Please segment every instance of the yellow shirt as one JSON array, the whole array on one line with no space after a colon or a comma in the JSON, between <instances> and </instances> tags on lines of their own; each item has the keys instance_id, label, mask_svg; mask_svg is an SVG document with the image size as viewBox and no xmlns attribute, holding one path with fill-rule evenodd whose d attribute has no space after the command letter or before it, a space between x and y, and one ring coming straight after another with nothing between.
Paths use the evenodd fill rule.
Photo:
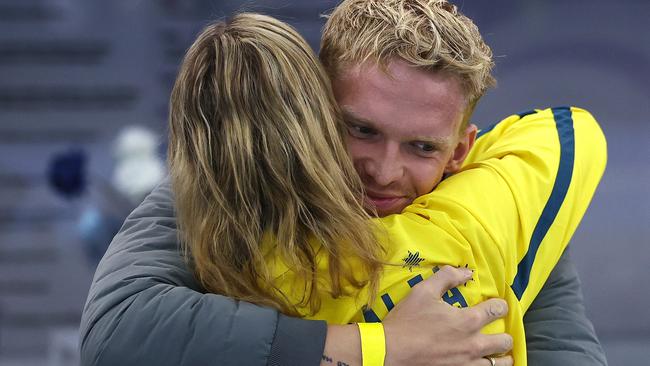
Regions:
<instances>
[{"instance_id":1,"label":"yellow shirt","mask_svg":"<svg viewBox=\"0 0 650 366\"><path fill-rule=\"evenodd\" d=\"M320 292L321 308L316 314L309 314L308 309L300 309L308 318L325 320L334 324L380 321L409 291L416 283L430 276L442 265L465 266L474 270L473 281L448 291L443 299L452 305L462 307L471 306L493 297L505 298L509 306L508 317L483 329L487 333L508 332L514 339L513 355L516 365L526 365L526 349L523 322L523 315L539 292L572 236L592 197L606 165L606 142L601 130L592 116L583 109L563 107L536 111L509 117L489 129L482 131L460 172L446 179L432 192L418 198L400 214L375 219L387 232L387 261L393 265L386 266L380 280L379 297L370 309L363 309L367 293L365 288L357 296L333 298L324 291ZM277 285L297 304L304 295L288 268L271 259L275 273L281 279ZM320 289L327 288L328 276L326 255L318 257Z\"/></svg>"}]
</instances>

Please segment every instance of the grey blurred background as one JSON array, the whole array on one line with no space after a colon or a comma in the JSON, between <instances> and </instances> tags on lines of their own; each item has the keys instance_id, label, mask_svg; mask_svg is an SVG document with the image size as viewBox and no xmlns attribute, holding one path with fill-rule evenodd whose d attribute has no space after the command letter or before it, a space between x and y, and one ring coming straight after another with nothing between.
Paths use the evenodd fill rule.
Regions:
<instances>
[{"instance_id":1,"label":"grey blurred background","mask_svg":"<svg viewBox=\"0 0 650 366\"><path fill-rule=\"evenodd\" d=\"M114 140L124 126L139 125L150 129L159 140L158 157L164 157L168 97L180 59L198 31L207 22L239 10L254 10L274 15L294 25L317 50L323 19L318 16L335 6L337 1L305 0L230 1L226 0L0 0L0 366L76 365L77 326L98 255L96 246L103 236L88 238L88 218L119 218L133 206L110 185L117 169ZM649 149L650 83L650 2L646 0L592 0L462 1L453 1L476 22L496 55L498 87L486 95L475 112L474 122L484 127L510 114L534 108L573 104L590 110L601 123L609 142L609 163L605 176L580 228L571 243L570 251L581 275L587 308L612 365L647 365L650 359L650 288L647 277L650 254L650 188ZM56 156L64 172L75 159L85 161L85 184L69 197L56 192L48 182Z\"/></svg>"}]
</instances>

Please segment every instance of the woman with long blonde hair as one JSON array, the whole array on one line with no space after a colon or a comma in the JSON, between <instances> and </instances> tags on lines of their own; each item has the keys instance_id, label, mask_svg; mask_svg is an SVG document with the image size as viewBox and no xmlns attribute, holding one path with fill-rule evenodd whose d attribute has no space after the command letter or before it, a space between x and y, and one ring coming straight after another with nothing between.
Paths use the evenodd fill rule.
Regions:
<instances>
[{"instance_id":1,"label":"woman with long blonde hair","mask_svg":"<svg viewBox=\"0 0 650 366\"><path fill-rule=\"evenodd\" d=\"M369 225L369 216L361 205L362 185L346 152L343 142L344 127L331 90L329 80L306 42L289 26L270 17L257 14L238 14L228 22L219 22L205 28L187 53L171 95L169 162L182 240L191 255L197 277L207 290L234 298L274 307L288 314L296 314L295 305L307 305L313 311L318 310L316 252L327 252L332 296L345 294L344 285L376 287L382 250ZM272 243L273 251L286 265L307 281L301 304L292 304L274 283L262 246L265 238ZM350 258L359 260L362 267L351 267Z\"/></svg>"}]
</instances>

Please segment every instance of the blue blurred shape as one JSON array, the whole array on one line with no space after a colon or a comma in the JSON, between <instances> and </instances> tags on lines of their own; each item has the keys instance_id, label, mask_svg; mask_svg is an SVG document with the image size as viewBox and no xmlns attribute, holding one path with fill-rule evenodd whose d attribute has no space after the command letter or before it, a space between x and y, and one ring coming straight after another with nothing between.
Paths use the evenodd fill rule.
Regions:
<instances>
[{"instance_id":1,"label":"blue blurred shape","mask_svg":"<svg viewBox=\"0 0 650 366\"><path fill-rule=\"evenodd\" d=\"M119 230L123 222L123 218L108 214L96 206L88 206L82 213L78 225L78 230L83 246L86 255L93 268L97 266L109 245L113 237Z\"/></svg>"},{"instance_id":2,"label":"blue blurred shape","mask_svg":"<svg viewBox=\"0 0 650 366\"><path fill-rule=\"evenodd\" d=\"M79 196L84 193L87 181L86 172L86 155L84 151L80 149L75 149L54 155L48 168L48 181L51 186L56 192L69 199Z\"/></svg>"}]
</instances>

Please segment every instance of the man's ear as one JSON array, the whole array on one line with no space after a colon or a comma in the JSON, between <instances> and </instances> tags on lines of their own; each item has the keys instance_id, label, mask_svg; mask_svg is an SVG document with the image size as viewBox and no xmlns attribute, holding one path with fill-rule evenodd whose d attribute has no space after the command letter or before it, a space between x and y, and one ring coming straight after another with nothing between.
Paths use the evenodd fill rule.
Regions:
<instances>
[{"instance_id":1,"label":"man's ear","mask_svg":"<svg viewBox=\"0 0 650 366\"><path fill-rule=\"evenodd\" d=\"M451 174L455 173L460 170L462 165L473 145L476 139L477 133L477 126L473 124L468 124L458 141L452 153L452 155L445 168L445 174Z\"/></svg>"}]
</instances>

